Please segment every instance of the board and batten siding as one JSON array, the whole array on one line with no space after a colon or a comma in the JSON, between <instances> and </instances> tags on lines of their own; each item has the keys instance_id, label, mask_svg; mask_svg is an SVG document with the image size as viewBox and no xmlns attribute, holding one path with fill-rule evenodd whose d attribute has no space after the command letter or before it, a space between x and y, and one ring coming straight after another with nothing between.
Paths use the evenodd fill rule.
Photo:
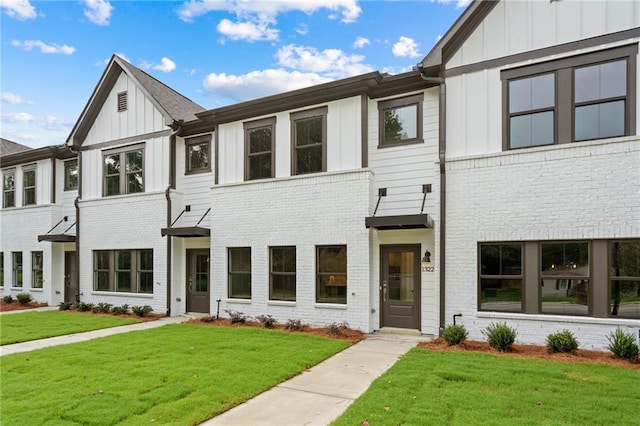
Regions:
<instances>
[{"instance_id":1,"label":"board and batten siding","mask_svg":"<svg viewBox=\"0 0 640 426\"><path fill-rule=\"evenodd\" d=\"M291 176L291 125L290 114L327 106L327 171L351 170L361 168L361 97L352 97L343 99L294 110L286 111L221 125L218 129L219 137L219 184L235 183L244 181L245 156L244 123L271 117L276 117L275 132L275 178Z\"/></svg>"},{"instance_id":2,"label":"board and batten siding","mask_svg":"<svg viewBox=\"0 0 640 426\"><path fill-rule=\"evenodd\" d=\"M422 188L424 184L432 184L432 193L427 195L424 212L433 217L436 207L436 190L438 150L438 104L439 88L432 88L424 91L423 112L423 124L422 135L424 139L423 143L379 148L379 134L378 103L385 100L405 97L405 95L369 101L368 135L369 167L373 172L374 178L371 197L374 202L373 208L377 200L379 188L387 188L387 196L382 199L375 215L380 216L419 214L422 206L423 196Z\"/></svg>"},{"instance_id":3,"label":"board and batten siding","mask_svg":"<svg viewBox=\"0 0 640 426\"><path fill-rule=\"evenodd\" d=\"M162 114L136 85L125 73L121 73L93 123L83 143L84 147L103 142L128 138L151 133L168 129L168 124ZM127 110L118 113L117 102L118 93L127 91Z\"/></svg>"}]
</instances>

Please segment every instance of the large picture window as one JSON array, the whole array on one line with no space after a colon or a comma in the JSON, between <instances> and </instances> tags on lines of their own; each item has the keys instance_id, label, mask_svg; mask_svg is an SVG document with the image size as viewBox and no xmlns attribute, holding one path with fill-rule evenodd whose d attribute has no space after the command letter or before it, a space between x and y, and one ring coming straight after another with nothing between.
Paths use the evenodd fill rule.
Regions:
<instances>
[{"instance_id":1,"label":"large picture window","mask_svg":"<svg viewBox=\"0 0 640 426\"><path fill-rule=\"evenodd\" d=\"M144 149L140 146L134 147L130 147L120 150L105 152L103 157L104 161L104 195L107 196L144 192Z\"/></svg>"},{"instance_id":2,"label":"large picture window","mask_svg":"<svg viewBox=\"0 0 640 426\"><path fill-rule=\"evenodd\" d=\"M275 153L274 145L275 137L275 118L269 118L244 124L246 161L245 162L245 180L251 180L269 178L275 177L275 163L274 165Z\"/></svg>"},{"instance_id":3,"label":"large picture window","mask_svg":"<svg viewBox=\"0 0 640 426\"><path fill-rule=\"evenodd\" d=\"M20 288L23 287L23 256L22 252L12 252L12 287Z\"/></svg>"},{"instance_id":4,"label":"large picture window","mask_svg":"<svg viewBox=\"0 0 640 426\"><path fill-rule=\"evenodd\" d=\"M35 166L31 166L23 168L23 195L22 204L23 206L34 205L36 204L36 171Z\"/></svg>"},{"instance_id":5,"label":"large picture window","mask_svg":"<svg viewBox=\"0 0 640 426\"><path fill-rule=\"evenodd\" d=\"M424 94L420 94L402 98L382 101L378 104L379 116L379 146L381 147L402 145L423 142L422 131L423 102L424 98Z\"/></svg>"},{"instance_id":6,"label":"large picture window","mask_svg":"<svg viewBox=\"0 0 640 426\"><path fill-rule=\"evenodd\" d=\"M78 188L78 164L77 160L72 160L64 163L64 190L73 190Z\"/></svg>"},{"instance_id":7,"label":"large picture window","mask_svg":"<svg viewBox=\"0 0 640 426\"><path fill-rule=\"evenodd\" d=\"M479 278L480 282L479 295L479 310L510 312L522 312L523 292L522 266L523 258L522 243L506 243L504 244L479 244Z\"/></svg>"},{"instance_id":8,"label":"large picture window","mask_svg":"<svg viewBox=\"0 0 640 426\"><path fill-rule=\"evenodd\" d=\"M624 240L622 241L613 241L609 243L609 256L610 260L609 279L610 305L610 316L624 318L640 319L640 240Z\"/></svg>"},{"instance_id":9,"label":"large picture window","mask_svg":"<svg viewBox=\"0 0 640 426\"><path fill-rule=\"evenodd\" d=\"M270 300L296 301L296 247L270 247Z\"/></svg>"},{"instance_id":10,"label":"large picture window","mask_svg":"<svg viewBox=\"0 0 640 426\"><path fill-rule=\"evenodd\" d=\"M559 243L551 242L549 243L541 243L541 261L540 274L541 288L540 293L542 313L550 314L590 315L590 289L589 242L575 242Z\"/></svg>"},{"instance_id":11,"label":"large picture window","mask_svg":"<svg viewBox=\"0 0 640 426\"><path fill-rule=\"evenodd\" d=\"M32 284L31 282L32 288L40 289L43 288L43 251L33 251L32 254Z\"/></svg>"},{"instance_id":12,"label":"large picture window","mask_svg":"<svg viewBox=\"0 0 640 426\"><path fill-rule=\"evenodd\" d=\"M211 154L211 139L209 135L205 136L190 138L185 140L186 154L185 153L186 162L185 169L187 174L191 174L207 172L211 171L211 164L210 160Z\"/></svg>"},{"instance_id":13,"label":"large picture window","mask_svg":"<svg viewBox=\"0 0 640 426\"><path fill-rule=\"evenodd\" d=\"M316 300L319 303L326 303L347 304L347 247L343 245L335 246L316 246L316 263L317 267L316 284L317 295Z\"/></svg>"},{"instance_id":14,"label":"large picture window","mask_svg":"<svg viewBox=\"0 0 640 426\"><path fill-rule=\"evenodd\" d=\"M228 248L228 290L229 298L247 299L251 298L251 247L242 247L240 248Z\"/></svg>"},{"instance_id":15,"label":"large picture window","mask_svg":"<svg viewBox=\"0 0 640 426\"><path fill-rule=\"evenodd\" d=\"M15 207L15 170L8 171L3 171L3 208Z\"/></svg>"},{"instance_id":16,"label":"large picture window","mask_svg":"<svg viewBox=\"0 0 640 426\"><path fill-rule=\"evenodd\" d=\"M142 249L140 250L97 250L93 252L94 268L94 290L99 291L153 294L153 250L149 249Z\"/></svg>"},{"instance_id":17,"label":"large picture window","mask_svg":"<svg viewBox=\"0 0 640 426\"><path fill-rule=\"evenodd\" d=\"M297 175L320 172L326 171L326 149L327 142L326 138L327 126L327 107L317 108L317 109L300 112L292 113L290 117L292 128L292 175Z\"/></svg>"},{"instance_id":18,"label":"large picture window","mask_svg":"<svg viewBox=\"0 0 640 426\"><path fill-rule=\"evenodd\" d=\"M606 138L635 134L635 122L636 60L638 49L637 44L502 71L504 108L505 112L503 120L504 149L512 149Z\"/></svg>"}]
</instances>

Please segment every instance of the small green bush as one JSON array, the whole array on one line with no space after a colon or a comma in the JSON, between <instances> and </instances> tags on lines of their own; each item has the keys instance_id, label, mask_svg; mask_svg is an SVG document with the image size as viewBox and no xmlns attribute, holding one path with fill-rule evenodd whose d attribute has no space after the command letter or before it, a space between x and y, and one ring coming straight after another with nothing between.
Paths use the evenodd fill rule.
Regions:
<instances>
[{"instance_id":1,"label":"small green bush","mask_svg":"<svg viewBox=\"0 0 640 426\"><path fill-rule=\"evenodd\" d=\"M92 312L95 313L109 313L111 309L112 305L113 304L105 303L98 303L98 304L92 307Z\"/></svg>"},{"instance_id":2,"label":"small green bush","mask_svg":"<svg viewBox=\"0 0 640 426\"><path fill-rule=\"evenodd\" d=\"M443 331L442 336L445 340L451 346L457 345L465 341L468 337L468 333L464 325L458 325L450 324L445 327Z\"/></svg>"},{"instance_id":3,"label":"small green bush","mask_svg":"<svg viewBox=\"0 0 640 426\"><path fill-rule=\"evenodd\" d=\"M302 319L288 319L287 323L285 325L285 329L289 331L298 331L302 330L304 326L301 320Z\"/></svg>"},{"instance_id":4,"label":"small green bush","mask_svg":"<svg viewBox=\"0 0 640 426\"><path fill-rule=\"evenodd\" d=\"M274 327L277 322L277 320L270 315L261 315L256 317L257 320L262 324L264 328L270 329Z\"/></svg>"},{"instance_id":5,"label":"small green bush","mask_svg":"<svg viewBox=\"0 0 640 426\"><path fill-rule=\"evenodd\" d=\"M139 317L144 317L148 314L154 311L152 307L148 305L143 305L145 306L132 306L131 309L132 312Z\"/></svg>"},{"instance_id":6,"label":"small green bush","mask_svg":"<svg viewBox=\"0 0 640 426\"><path fill-rule=\"evenodd\" d=\"M492 323L484 330L482 330L482 334L486 337L488 342L491 347L498 350L498 351L505 352L509 351L515 341L518 332L513 328L509 326L505 323Z\"/></svg>"},{"instance_id":7,"label":"small green bush","mask_svg":"<svg viewBox=\"0 0 640 426\"><path fill-rule=\"evenodd\" d=\"M349 329L349 325L345 320L344 322L338 323L335 322L330 324L326 326L326 330L328 334L333 335L337 335L341 334L342 331L345 330Z\"/></svg>"},{"instance_id":8,"label":"small green bush","mask_svg":"<svg viewBox=\"0 0 640 426\"><path fill-rule=\"evenodd\" d=\"M85 312L92 311L94 307L94 305L95 304L82 302L81 301L79 302L75 302L74 305L75 309L80 312Z\"/></svg>"},{"instance_id":9,"label":"small green bush","mask_svg":"<svg viewBox=\"0 0 640 426\"><path fill-rule=\"evenodd\" d=\"M127 304L125 304L121 306L113 306L111 309L111 313L115 314L116 315L125 315L129 313L129 305Z\"/></svg>"},{"instance_id":10,"label":"small green bush","mask_svg":"<svg viewBox=\"0 0 640 426\"><path fill-rule=\"evenodd\" d=\"M72 303L63 301L58 304L58 309L61 311L65 311L70 310L73 305Z\"/></svg>"},{"instance_id":11,"label":"small green bush","mask_svg":"<svg viewBox=\"0 0 640 426\"><path fill-rule=\"evenodd\" d=\"M13 303L14 300L12 296L11 295L7 295L2 297L4 298L2 299L5 303L9 304Z\"/></svg>"},{"instance_id":12,"label":"small green bush","mask_svg":"<svg viewBox=\"0 0 640 426\"><path fill-rule=\"evenodd\" d=\"M20 304L25 305L31 302L32 300L32 296L28 293L18 293L16 296L16 298Z\"/></svg>"},{"instance_id":13,"label":"small green bush","mask_svg":"<svg viewBox=\"0 0 640 426\"><path fill-rule=\"evenodd\" d=\"M225 310L225 311L229 316L229 318L232 324L243 324L247 322L248 316L247 316L242 312L240 312L232 310Z\"/></svg>"},{"instance_id":14,"label":"small green bush","mask_svg":"<svg viewBox=\"0 0 640 426\"><path fill-rule=\"evenodd\" d=\"M609 343L608 349L618 358L629 360L631 362L638 362L639 348L634 338L633 334L624 332L621 328L618 328L606 336Z\"/></svg>"},{"instance_id":15,"label":"small green bush","mask_svg":"<svg viewBox=\"0 0 640 426\"><path fill-rule=\"evenodd\" d=\"M547 348L550 352L557 353L562 352L564 353L573 352L578 349L579 344L575 337L571 331L565 329L565 330L547 335L546 344Z\"/></svg>"}]
</instances>

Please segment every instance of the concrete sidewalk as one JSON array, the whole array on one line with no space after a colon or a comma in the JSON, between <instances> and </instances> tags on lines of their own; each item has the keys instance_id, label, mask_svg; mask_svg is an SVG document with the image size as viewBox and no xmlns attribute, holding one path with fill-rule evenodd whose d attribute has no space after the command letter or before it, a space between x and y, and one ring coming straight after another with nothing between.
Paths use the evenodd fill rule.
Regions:
<instances>
[{"instance_id":1,"label":"concrete sidewalk","mask_svg":"<svg viewBox=\"0 0 640 426\"><path fill-rule=\"evenodd\" d=\"M327 425L341 415L351 403L367 390L373 380L380 376L402 356L421 341L429 340L429 337L376 333L319 364L307 371L210 420L206 421L202 426L225 425L276 425L280 426L293 425Z\"/></svg>"},{"instance_id":2,"label":"concrete sidewalk","mask_svg":"<svg viewBox=\"0 0 640 426\"><path fill-rule=\"evenodd\" d=\"M66 344L81 342L97 338L133 331L150 329L163 326L167 324L184 322L190 319L186 317L165 317L158 320L103 329L42 339L8 345L0 346L0 356L31 351L38 349ZM12 312L21 312L19 311L11 311L3 314L8 314ZM38 310L49 310L45 308Z\"/></svg>"}]
</instances>

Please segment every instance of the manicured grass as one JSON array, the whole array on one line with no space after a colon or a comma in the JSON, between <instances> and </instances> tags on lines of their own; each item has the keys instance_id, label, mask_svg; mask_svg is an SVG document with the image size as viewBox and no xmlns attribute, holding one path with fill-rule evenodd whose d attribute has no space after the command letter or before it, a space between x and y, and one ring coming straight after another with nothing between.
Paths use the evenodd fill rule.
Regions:
<instances>
[{"instance_id":1,"label":"manicured grass","mask_svg":"<svg viewBox=\"0 0 640 426\"><path fill-rule=\"evenodd\" d=\"M116 316L108 316L60 311L47 311L43 312L27 312L0 316L0 345L4 345L63 335L94 330L135 323L140 321L130 318L120 318Z\"/></svg>"},{"instance_id":2,"label":"manicured grass","mask_svg":"<svg viewBox=\"0 0 640 426\"><path fill-rule=\"evenodd\" d=\"M557 425L638 424L638 402L640 398L640 371L594 364L572 364L549 361L501 357L491 354L464 352L437 352L414 348L385 374L374 382L367 392L352 405L334 424L339 425L360 425L366 419L372 425L440 425L501 424L518 425L551 424Z\"/></svg>"},{"instance_id":3,"label":"manicured grass","mask_svg":"<svg viewBox=\"0 0 640 426\"><path fill-rule=\"evenodd\" d=\"M166 425L194 425L212 417L305 370L348 346L345 342L308 335L256 328L213 327L189 324L173 324L154 329L121 334L95 340L2 357L0 369L2 386L0 423L8 425L52 424L123 425L157 424Z\"/></svg>"}]
</instances>

